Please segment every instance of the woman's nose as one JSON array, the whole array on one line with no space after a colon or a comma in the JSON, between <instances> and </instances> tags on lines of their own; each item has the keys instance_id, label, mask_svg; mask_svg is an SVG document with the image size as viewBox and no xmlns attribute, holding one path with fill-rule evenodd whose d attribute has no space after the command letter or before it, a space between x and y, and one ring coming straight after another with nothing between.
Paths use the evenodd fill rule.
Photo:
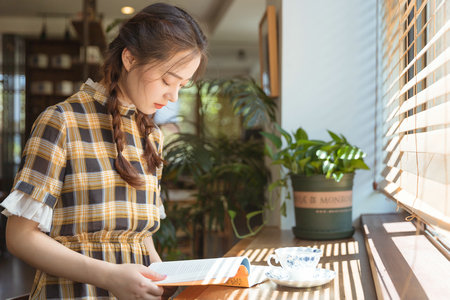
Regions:
<instances>
[{"instance_id":1,"label":"woman's nose","mask_svg":"<svg viewBox=\"0 0 450 300\"><path fill-rule=\"evenodd\" d=\"M167 99L172 102L176 102L178 100L179 92L179 88L175 88L170 91L169 91L167 95Z\"/></svg>"},{"instance_id":2,"label":"woman's nose","mask_svg":"<svg viewBox=\"0 0 450 300\"><path fill-rule=\"evenodd\" d=\"M175 94L175 95L169 98L169 101L173 102L177 102L178 98L178 94Z\"/></svg>"}]
</instances>

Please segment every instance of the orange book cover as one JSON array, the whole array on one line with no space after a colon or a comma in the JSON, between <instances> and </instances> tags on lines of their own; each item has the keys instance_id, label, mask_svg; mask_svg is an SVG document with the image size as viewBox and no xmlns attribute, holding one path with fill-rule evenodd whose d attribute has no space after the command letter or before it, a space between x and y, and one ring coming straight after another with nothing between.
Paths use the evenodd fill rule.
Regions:
<instances>
[{"instance_id":1,"label":"orange book cover","mask_svg":"<svg viewBox=\"0 0 450 300\"><path fill-rule=\"evenodd\" d=\"M250 287L265 280L263 272L265 267L259 266L251 266L247 257L227 257L223 258L201 259L191 260L173 261L153 263L148 268L162 274L168 275L163 281L154 282L161 286L182 286L205 285L222 285L242 287Z\"/></svg>"}]
</instances>

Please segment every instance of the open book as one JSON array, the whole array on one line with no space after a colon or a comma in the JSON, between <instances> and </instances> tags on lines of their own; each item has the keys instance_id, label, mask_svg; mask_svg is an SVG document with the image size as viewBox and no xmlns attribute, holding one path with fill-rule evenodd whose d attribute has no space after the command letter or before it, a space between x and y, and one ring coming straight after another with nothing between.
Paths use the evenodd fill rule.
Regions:
<instances>
[{"instance_id":1,"label":"open book","mask_svg":"<svg viewBox=\"0 0 450 300\"><path fill-rule=\"evenodd\" d=\"M250 287L265 280L265 274L266 266L251 266L247 257L225 257L223 258L201 259L190 260L159 262L153 263L148 267L154 271L168 276L163 280L155 282L158 286L179 286L202 285L207 285L211 284L246 287Z\"/></svg>"}]
</instances>

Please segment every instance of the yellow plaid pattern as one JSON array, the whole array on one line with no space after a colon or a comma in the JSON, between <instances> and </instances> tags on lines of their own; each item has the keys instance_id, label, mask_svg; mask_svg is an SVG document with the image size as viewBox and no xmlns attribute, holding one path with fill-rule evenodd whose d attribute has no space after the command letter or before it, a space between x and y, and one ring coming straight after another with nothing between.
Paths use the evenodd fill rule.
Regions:
<instances>
[{"instance_id":1,"label":"yellow plaid pattern","mask_svg":"<svg viewBox=\"0 0 450 300\"><path fill-rule=\"evenodd\" d=\"M48 108L39 116L34 125L31 136L24 149L21 166L15 180L13 190L19 190L54 209L50 236L70 249L91 257L114 263L136 263L150 265L148 252L142 240L159 229L160 183L162 168L158 168L154 174L147 174L145 162L142 157L145 141L137 129L135 108L120 106L120 111L126 142L123 155L138 171L146 182L146 189L136 189L124 181L115 169L114 162L117 156L117 151L113 140L111 118L106 109L106 95L85 83L80 91L65 101ZM106 291L93 286L53 277L48 274L38 271L36 275L31 297L33 299L109 299L114 297ZM163 140L162 132L156 128L149 137L161 156Z\"/></svg>"}]
</instances>

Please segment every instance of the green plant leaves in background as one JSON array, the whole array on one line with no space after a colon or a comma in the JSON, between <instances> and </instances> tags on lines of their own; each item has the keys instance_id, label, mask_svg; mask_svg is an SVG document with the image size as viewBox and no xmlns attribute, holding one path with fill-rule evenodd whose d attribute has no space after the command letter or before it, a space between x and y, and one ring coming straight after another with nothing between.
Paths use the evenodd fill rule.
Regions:
<instances>
[{"instance_id":1,"label":"green plant leaves in background","mask_svg":"<svg viewBox=\"0 0 450 300\"><path fill-rule=\"evenodd\" d=\"M267 132L263 132L262 135L267 138L270 144L266 144L266 149L265 153L272 159L272 163L284 166L288 171L288 175L293 174L307 175L307 176L320 174L338 181L340 181L344 173L352 173L357 169L369 169L363 159L366 154L359 148L350 144L346 138L341 134L340 135L328 130L331 140L327 141L317 140L310 140L306 132L302 128L298 128L292 135L275 123L274 126L276 133Z\"/></svg>"},{"instance_id":2,"label":"green plant leaves in background","mask_svg":"<svg viewBox=\"0 0 450 300\"><path fill-rule=\"evenodd\" d=\"M282 144L282 141L280 137L274 134L266 132L261 132L261 135L265 136L267 138L274 144L276 148L281 148Z\"/></svg>"},{"instance_id":3,"label":"green plant leaves in background","mask_svg":"<svg viewBox=\"0 0 450 300\"><path fill-rule=\"evenodd\" d=\"M207 90L208 93L217 94L221 94L229 98L235 114L243 118L243 122L245 127L250 128L255 127L275 120L275 115L276 105L272 98L268 97L265 93L252 78L239 78L211 80Z\"/></svg>"}]
</instances>

